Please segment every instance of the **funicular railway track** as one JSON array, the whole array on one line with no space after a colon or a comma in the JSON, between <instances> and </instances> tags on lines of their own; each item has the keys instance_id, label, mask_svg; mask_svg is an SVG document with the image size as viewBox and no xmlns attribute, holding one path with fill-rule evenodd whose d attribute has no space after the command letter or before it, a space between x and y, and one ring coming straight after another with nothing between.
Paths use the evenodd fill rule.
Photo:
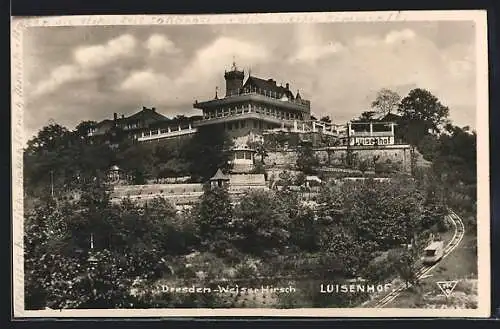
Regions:
<instances>
[{"instance_id":1,"label":"funicular railway track","mask_svg":"<svg viewBox=\"0 0 500 329\"><path fill-rule=\"evenodd\" d=\"M424 265L417 270L416 275L417 280L423 278L426 274L430 272L442 262L444 258L445 258L455 250L461 242L463 240L465 228L462 220L456 213L449 209L449 213L447 217L454 227L454 234L452 238L446 246L444 250L442 258L434 264L430 265ZM400 286L386 295L382 298L375 304L374 308L383 308L399 296L406 289L411 286L411 284L407 286L405 284L401 284Z\"/></svg>"}]
</instances>

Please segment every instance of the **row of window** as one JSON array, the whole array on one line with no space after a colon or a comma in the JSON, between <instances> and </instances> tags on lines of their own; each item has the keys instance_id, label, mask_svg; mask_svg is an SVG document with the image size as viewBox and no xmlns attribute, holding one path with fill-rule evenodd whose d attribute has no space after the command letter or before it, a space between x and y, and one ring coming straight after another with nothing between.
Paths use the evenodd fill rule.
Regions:
<instances>
[{"instance_id":1,"label":"row of window","mask_svg":"<svg viewBox=\"0 0 500 329\"><path fill-rule=\"evenodd\" d=\"M233 155L235 155L235 159L241 159L252 160L252 152L248 151L238 151Z\"/></svg>"},{"instance_id":2,"label":"row of window","mask_svg":"<svg viewBox=\"0 0 500 329\"><path fill-rule=\"evenodd\" d=\"M252 104L251 106L246 105L237 105L233 107L227 107L216 110L212 112L205 112L204 117L206 119L211 119L224 117L246 113L254 112L271 116L281 119L292 120L302 120L302 114L300 113L290 112L281 110L275 107L270 107Z\"/></svg>"},{"instance_id":3,"label":"row of window","mask_svg":"<svg viewBox=\"0 0 500 329\"><path fill-rule=\"evenodd\" d=\"M240 121L229 122L225 123L225 129L230 130L244 129L247 125L247 121L245 120L238 120ZM252 120L253 121L249 121L250 128L261 129L272 129L273 125L272 124L268 124L264 122L260 121Z\"/></svg>"}]
</instances>

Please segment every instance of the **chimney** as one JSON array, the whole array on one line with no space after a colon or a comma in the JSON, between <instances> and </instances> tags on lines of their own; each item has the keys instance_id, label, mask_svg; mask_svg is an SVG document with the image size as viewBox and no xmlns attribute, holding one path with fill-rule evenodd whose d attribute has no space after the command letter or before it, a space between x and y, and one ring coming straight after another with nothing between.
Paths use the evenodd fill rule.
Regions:
<instances>
[{"instance_id":1,"label":"chimney","mask_svg":"<svg viewBox=\"0 0 500 329\"><path fill-rule=\"evenodd\" d=\"M112 114L114 115L114 119L116 122L117 118L117 113Z\"/></svg>"},{"instance_id":2,"label":"chimney","mask_svg":"<svg viewBox=\"0 0 500 329\"><path fill-rule=\"evenodd\" d=\"M123 113L121 118L124 119L125 117Z\"/></svg>"},{"instance_id":3,"label":"chimney","mask_svg":"<svg viewBox=\"0 0 500 329\"><path fill-rule=\"evenodd\" d=\"M156 112L156 108L154 107L153 107L150 109L154 112Z\"/></svg>"},{"instance_id":4,"label":"chimney","mask_svg":"<svg viewBox=\"0 0 500 329\"><path fill-rule=\"evenodd\" d=\"M286 89L289 90L289 83L286 83Z\"/></svg>"},{"instance_id":5,"label":"chimney","mask_svg":"<svg viewBox=\"0 0 500 329\"><path fill-rule=\"evenodd\" d=\"M146 110L147 109L144 105L142 108L142 110Z\"/></svg>"}]
</instances>

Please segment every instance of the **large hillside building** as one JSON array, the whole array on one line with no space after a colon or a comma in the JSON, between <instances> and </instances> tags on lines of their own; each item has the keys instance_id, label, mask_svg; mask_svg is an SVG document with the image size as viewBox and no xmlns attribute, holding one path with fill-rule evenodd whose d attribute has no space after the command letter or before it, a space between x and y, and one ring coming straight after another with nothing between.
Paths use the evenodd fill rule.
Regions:
<instances>
[{"instance_id":1,"label":"large hillside building","mask_svg":"<svg viewBox=\"0 0 500 329\"><path fill-rule=\"evenodd\" d=\"M245 72L241 70L233 63L232 68L224 73L225 83L225 94L221 97L217 89L213 99L194 102L193 107L201 111L200 115L189 117L180 116L170 119L157 112L155 108L144 108L140 111L126 118L123 114L120 118L115 112L113 119L103 120L90 128L89 136L108 141L119 140L124 137L133 139L139 142L152 142L192 135L201 127L209 125L217 125L226 131L235 142L234 157L235 163L240 163L244 168L253 161L254 151L248 148L248 142L262 140L266 135L280 133L296 133L309 139L310 135L322 136L335 140L341 145L362 146L392 145L397 143L394 137L394 121L399 118L395 115L364 122L357 120L342 124L336 124L315 119L311 114L311 101L302 98L299 91L293 93L288 82L279 86L274 79L263 79L248 74L245 80Z\"/></svg>"},{"instance_id":2,"label":"large hillside building","mask_svg":"<svg viewBox=\"0 0 500 329\"><path fill-rule=\"evenodd\" d=\"M169 135L173 137L177 135L184 135L186 131L191 132L195 131L192 127L194 121L200 120L200 116L188 117L180 116L170 119L156 111L154 107L150 108L144 107L141 110L129 116L122 115L120 116L116 113L113 114L113 119L105 119L91 126L88 132L88 136L96 140L111 142L120 140L124 138L128 138L142 142L145 141L162 139L164 135Z\"/></svg>"},{"instance_id":3,"label":"large hillside building","mask_svg":"<svg viewBox=\"0 0 500 329\"><path fill-rule=\"evenodd\" d=\"M228 133L232 137L237 139L244 136L257 137L262 136L263 130L296 126L298 122L304 122L310 120L310 101L302 99L299 92L294 95L288 83L284 86L280 86L272 79L263 79L249 75L244 82L244 71L240 71L233 62L232 70L225 72L226 90L225 96L221 98L216 94L214 99L200 102L196 101L192 106L203 111L202 119L195 124L198 126L220 124Z\"/></svg>"}]
</instances>

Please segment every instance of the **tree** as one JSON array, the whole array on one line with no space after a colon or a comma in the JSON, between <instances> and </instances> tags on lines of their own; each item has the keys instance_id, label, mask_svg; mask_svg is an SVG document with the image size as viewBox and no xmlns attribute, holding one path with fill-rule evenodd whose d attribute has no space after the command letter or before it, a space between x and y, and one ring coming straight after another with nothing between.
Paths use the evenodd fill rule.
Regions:
<instances>
[{"instance_id":1,"label":"tree","mask_svg":"<svg viewBox=\"0 0 500 329\"><path fill-rule=\"evenodd\" d=\"M241 199L239 204L235 210L235 232L237 242L241 251L261 256L267 254L272 254L281 250L288 240L289 234L287 227L288 224L286 211L282 207L282 206L270 192L262 191L255 191L249 193Z\"/></svg>"},{"instance_id":2,"label":"tree","mask_svg":"<svg viewBox=\"0 0 500 329\"><path fill-rule=\"evenodd\" d=\"M204 187L204 192L195 210L195 221L198 227L198 235L204 248L210 251L218 253L224 253L229 246L232 236L233 206L231 202L229 194L226 187L212 187L207 184Z\"/></svg>"},{"instance_id":3,"label":"tree","mask_svg":"<svg viewBox=\"0 0 500 329\"><path fill-rule=\"evenodd\" d=\"M476 133L451 125L446 126L447 133L440 135L436 155L431 167L433 172L439 183L443 188L443 193L446 204L456 211L462 212L464 216L475 218L476 214L477 190L477 186Z\"/></svg>"},{"instance_id":4,"label":"tree","mask_svg":"<svg viewBox=\"0 0 500 329\"><path fill-rule=\"evenodd\" d=\"M320 118L320 121L327 123L331 123L331 120L329 116L324 116Z\"/></svg>"},{"instance_id":5,"label":"tree","mask_svg":"<svg viewBox=\"0 0 500 329\"><path fill-rule=\"evenodd\" d=\"M319 162L313 151L312 147L313 146L309 143L301 145L298 151L297 161L296 164L298 169L306 174L313 174L315 171L315 167L318 167Z\"/></svg>"},{"instance_id":6,"label":"tree","mask_svg":"<svg viewBox=\"0 0 500 329\"><path fill-rule=\"evenodd\" d=\"M343 186L344 200L343 205L344 209L343 220L345 225L349 226L354 233L360 246L367 252L381 251L386 250L392 246L397 246L403 243L411 243L411 240L420 227L423 198L413 182L405 178L395 178L390 182L376 182L370 179L358 184L347 185Z\"/></svg>"},{"instance_id":7,"label":"tree","mask_svg":"<svg viewBox=\"0 0 500 329\"><path fill-rule=\"evenodd\" d=\"M401 98L397 93L386 88L382 88L377 94L376 99L372 102L371 106L378 112L382 114L389 114L397 109Z\"/></svg>"},{"instance_id":8,"label":"tree","mask_svg":"<svg viewBox=\"0 0 500 329\"><path fill-rule=\"evenodd\" d=\"M401 101L398 110L402 115L401 122L402 127L398 130L403 133L404 139L413 145L418 145L421 140L426 136L430 134L437 134L442 131L444 125L448 122L447 119L449 112L449 108L443 105L433 94L426 90L417 88L410 91L408 95Z\"/></svg>"},{"instance_id":9,"label":"tree","mask_svg":"<svg viewBox=\"0 0 500 329\"><path fill-rule=\"evenodd\" d=\"M320 228L315 219L315 215L313 210L309 208L301 208L298 213L296 217L292 219L290 225L289 229L290 233L290 242L295 245L301 250L309 252L313 252L318 251L319 247L319 242Z\"/></svg>"},{"instance_id":10,"label":"tree","mask_svg":"<svg viewBox=\"0 0 500 329\"><path fill-rule=\"evenodd\" d=\"M384 252L379 256L376 257L369 262L366 267L363 268L362 273L362 277L366 279L376 283L380 283L385 281L394 273L394 269L392 265L388 260L388 252Z\"/></svg>"},{"instance_id":11,"label":"tree","mask_svg":"<svg viewBox=\"0 0 500 329\"><path fill-rule=\"evenodd\" d=\"M229 168L230 164L229 160L231 155L230 151L234 143L219 125L200 126L184 150L184 158L188 160L190 172L192 177L199 181L206 181L220 168L224 170Z\"/></svg>"},{"instance_id":12,"label":"tree","mask_svg":"<svg viewBox=\"0 0 500 329\"><path fill-rule=\"evenodd\" d=\"M133 184L145 184L148 179L156 178L157 174L156 169L154 165L155 161L153 150L149 145L139 144L133 144L128 147L120 150L117 154L116 161L118 165L125 173L133 178Z\"/></svg>"},{"instance_id":13,"label":"tree","mask_svg":"<svg viewBox=\"0 0 500 329\"><path fill-rule=\"evenodd\" d=\"M360 118L358 118L362 121L372 121L376 112L374 111L364 111L366 112L362 112Z\"/></svg>"},{"instance_id":14,"label":"tree","mask_svg":"<svg viewBox=\"0 0 500 329\"><path fill-rule=\"evenodd\" d=\"M111 205L105 191L97 183L93 186L87 186L79 203L57 203L53 200L36 206L33 212L26 213L25 224L25 257L26 305L28 309L42 309L47 306L51 308L122 308L142 306L147 307L151 305L149 300L139 300L131 294L132 283L138 278L142 280L146 286L152 286L156 280L167 272L171 257L187 252L185 229L176 218L175 209L163 199L153 199L144 208L126 199L121 205ZM95 260L89 263L90 255Z\"/></svg>"},{"instance_id":15,"label":"tree","mask_svg":"<svg viewBox=\"0 0 500 329\"><path fill-rule=\"evenodd\" d=\"M417 270L417 259L416 255L406 248L401 249L395 249L390 251L389 254L388 259L391 266L400 277L404 280L407 287L411 284L415 284L417 280L416 274Z\"/></svg>"},{"instance_id":16,"label":"tree","mask_svg":"<svg viewBox=\"0 0 500 329\"><path fill-rule=\"evenodd\" d=\"M268 155L268 154L263 142L259 141L252 141L247 143L247 146L252 149L256 151L256 155L260 157L260 160L261 164L264 164L264 160Z\"/></svg>"},{"instance_id":17,"label":"tree","mask_svg":"<svg viewBox=\"0 0 500 329\"><path fill-rule=\"evenodd\" d=\"M30 141L28 147L24 153L24 170L25 188L28 195L38 197L50 191L49 189L52 185L55 197L61 197L71 191L79 189L82 182L93 178L108 169L115 160L115 155L107 145L89 143L76 131L70 132L65 128L56 124L52 124L41 129L37 136ZM86 126L83 122L80 127Z\"/></svg>"},{"instance_id":18,"label":"tree","mask_svg":"<svg viewBox=\"0 0 500 329\"><path fill-rule=\"evenodd\" d=\"M57 151L63 148L68 146L70 141L70 132L67 128L62 126L58 124L53 123L42 128L35 137L28 141L26 151L29 154L39 153L40 151L47 152Z\"/></svg>"},{"instance_id":19,"label":"tree","mask_svg":"<svg viewBox=\"0 0 500 329\"><path fill-rule=\"evenodd\" d=\"M82 121L75 127L75 131L74 132L78 138L86 140L89 138L89 135L88 135L91 128L93 127L98 123L94 121Z\"/></svg>"},{"instance_id":20,"label":"tree","mask_svg":"<svg viewBox=\"0 0 500 329\"><path fill-rule=\"evenodd\" d=\"M358 169L364 174L369 168L369 164L367 160L363 160L359 162Z\"/></svg>"},{"instance_id":21,"label":"tree","mask_svg":"<svg viewBox=\"0 0 500 329\"><path fill-rule=\"evenodd\" d=\"M427 135L422 138L417 146L419 151L422 155L425 160L432 161L436 159L439 155L440 142L438 137L431 135Z\"/></svg>"}]
</instances>

